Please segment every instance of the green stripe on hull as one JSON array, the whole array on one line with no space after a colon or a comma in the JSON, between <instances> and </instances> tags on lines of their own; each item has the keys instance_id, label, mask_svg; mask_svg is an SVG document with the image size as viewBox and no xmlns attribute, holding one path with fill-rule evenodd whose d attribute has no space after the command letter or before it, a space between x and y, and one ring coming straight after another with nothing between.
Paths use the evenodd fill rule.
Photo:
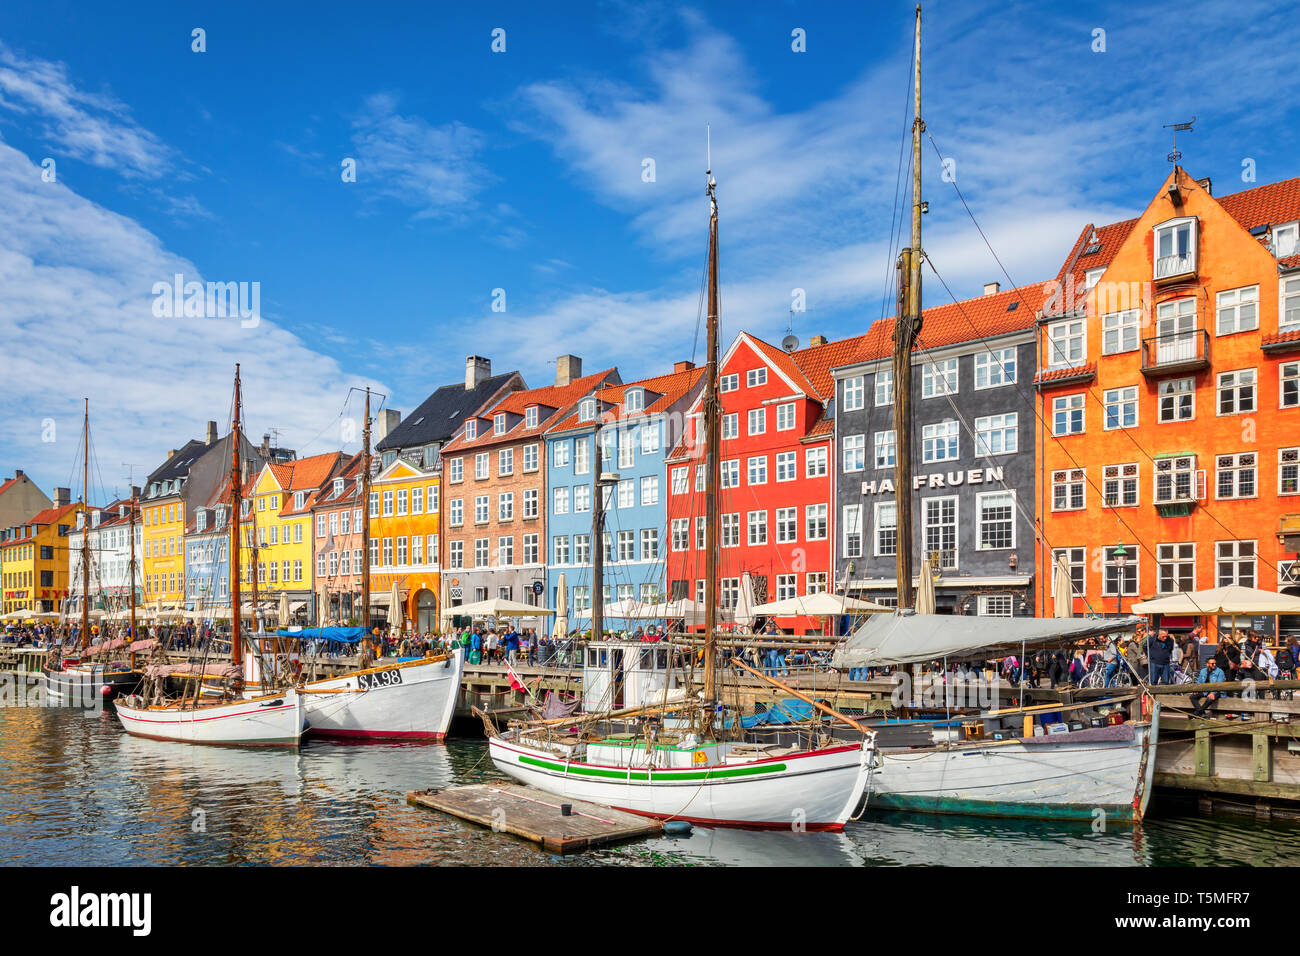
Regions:
<instances>
[{"instance_id":1,"label":"green stripe on hull","mask_svg":"<svg viewBox=\"0 0 1300 956\"><path fill-rule=\"evenodd\" d=\"M656 771L653 777L654 781L666 783L701 780L742 777L781 772L787 769L785 764L777 763L748 767L741 767L700 771ZM589 767L577 764L564 764L521 755L517 758L519 763L572 775L619 780L648 781L651 776L643 771L631 771Z\"/></svg>"},{"instance_id":2,"label":"green stripe on hull","mask_svg":"<svg viewBox=\"0 0 1300 956\"><path fill-rule=\"evenodd\" d=\"M867 805L867 810L921 812L989 817L1092 821L1099 807L1074 804L1051 804L1017 803L903 795L871 793ZM1101 806L1107 822L1132 822L1134 809L1130 806Z\"/></svg>"}]
</instances>

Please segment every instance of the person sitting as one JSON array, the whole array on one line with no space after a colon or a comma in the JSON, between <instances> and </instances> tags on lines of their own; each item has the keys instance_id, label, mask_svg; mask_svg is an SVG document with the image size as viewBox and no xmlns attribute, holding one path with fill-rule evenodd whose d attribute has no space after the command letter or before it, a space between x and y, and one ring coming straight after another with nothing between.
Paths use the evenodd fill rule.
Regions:
<instances>
[{"instance_id":1,"label":"person sitting","mask_svg":"<svg viewBox=\"0 0 1300 956\"><path fill-rule=\"evenodd\" d=\"M1197 677L1197 684L1212 684L1226 682L1227 678L1216 658L1211 658L1200 670ZM1206 693L1202 692L1195 693L1190 696L1194 715L1198 717L1204 717L1209 706L1220 698L1221 694L1216 691Z\"/></svg>"}]
</instances>

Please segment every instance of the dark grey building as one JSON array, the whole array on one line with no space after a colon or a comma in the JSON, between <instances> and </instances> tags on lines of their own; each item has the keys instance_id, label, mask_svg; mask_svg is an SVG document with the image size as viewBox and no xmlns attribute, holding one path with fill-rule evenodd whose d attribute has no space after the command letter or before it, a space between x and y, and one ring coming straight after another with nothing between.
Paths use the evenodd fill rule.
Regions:
<instances>
[{"instance_id":1,"label":"dark grey building","mask_svg":"<svg viewBox=\"0 0 1300 956\"><path fill-rule=\"evenodd\" d=\"M913 361L913 568L928 559L938 572L936 596L939 613L997 616L1033 616L1035 540L1035 439L1033 391L1036 358L1035 323L1037 289L1000 293L994 283L980 298L926 310ZM873 325L851 363L832 370L836 383L836 583L851 596L892 605L896 603L897 490L894 483L893 319Z\"/></svg>"}]
</instances>

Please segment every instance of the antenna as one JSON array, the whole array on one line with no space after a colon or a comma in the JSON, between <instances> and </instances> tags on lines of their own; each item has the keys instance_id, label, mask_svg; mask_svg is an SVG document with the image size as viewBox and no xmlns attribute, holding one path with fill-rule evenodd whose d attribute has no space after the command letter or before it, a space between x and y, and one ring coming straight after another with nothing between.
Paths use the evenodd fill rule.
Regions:
<instances>
[{"instance_id":1,"label":"antenna","mask_svg":"<svg viewBox=\"0 0 1300 956\"><path fill-rule=\"evenodd\" d=\"M713 198L713 190L716 185L716 180L712 177L711 170L711 124L706 124L706 194Z\"/></svg>"},{"instance_id":2,"label":"antenna","mask_svg":"<svg viewBox=\"0 0 1300 956\"><path fill-rule=\"evenodd\" d=\"M793 320L794 310L792 307L789 312L789 319L787 327L787 333L782 340L781 346L787 353L791 353L799 348L799 339L793 332Z\"/></svg>"},{"instance_id":3,"label":"antenna","mask_svg":"<svg viewBox=\"0 0 1300 956\"><path fill-rule=\"evenodd\" d=\"M1167 160L1172 164L1177 164L1182 157L1182 153L1177 149L1176 140L1176 135L1178 131L1193 131L1193 127L1197 117L1194 115L1190 121L1182 123L1164 124L1162 128L1172 129L1173 147L1171 151L1167 156Z\"/></svg>"}]
</instances>

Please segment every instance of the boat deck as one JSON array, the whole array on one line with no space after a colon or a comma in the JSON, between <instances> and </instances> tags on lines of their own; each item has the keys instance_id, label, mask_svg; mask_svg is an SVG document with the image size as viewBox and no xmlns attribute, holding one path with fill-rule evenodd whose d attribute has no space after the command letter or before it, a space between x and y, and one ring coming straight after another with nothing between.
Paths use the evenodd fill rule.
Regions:
<instances>
[{"instance_id":1,"label":"boat deck","mask_svg":"<svg viewBox=\"0 0 1300 956\"><path fill-rule=\"evenodd\" d=\"M580 801L568 800L521 786L505 784L479 784L440 790L407 792L407 801L412 805L446 813L500 832L511 833L539 844L546 850L561 854L581 851L599 846L630 841L659 834L662 829L661 821ZM563 815L561 806L571 807L571 815Z\"/></svg>"}]
</instances>

